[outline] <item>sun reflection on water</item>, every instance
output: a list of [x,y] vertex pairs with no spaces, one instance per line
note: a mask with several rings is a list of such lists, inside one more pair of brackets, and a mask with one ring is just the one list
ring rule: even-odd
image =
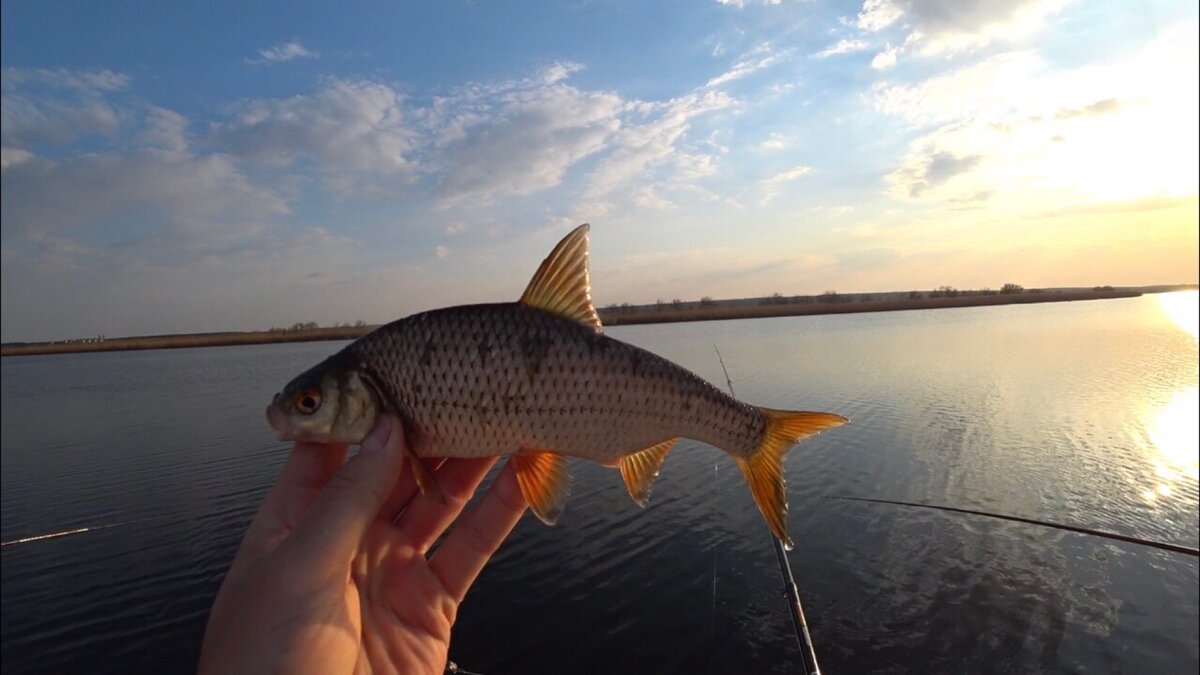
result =
[[1200,338],[1200,291],[1179,291],[1181,292],[1164,293],[1159,296],[1160,305],[1171,320],[1180,328],[1191,335],[1194,340]]
[[[1153,411],[1147,426],[1147,435],[1156,452],[1152,462],[1158,484],[1154,488],[1143,491],[1143,498],[1151,502],[1172,496],[1172,484],[1182,480],[1200,480],[1200,387],[1193,385],[1176,392],[1166,405]],[[1172,322],[1195,340],[1200,338],[1200,291],[1186,291],[1162,294],[1159,298],[1160,306]]]
[[1176,393],[1171,402],[1159,412],[1148,432],[1149,438],[1161,455],[1155,460],[1156,473],[1159,477],[1169,480],[1176,480],[1182,478],[1200,479],[1200,393],[1200,389],[1193,387]]

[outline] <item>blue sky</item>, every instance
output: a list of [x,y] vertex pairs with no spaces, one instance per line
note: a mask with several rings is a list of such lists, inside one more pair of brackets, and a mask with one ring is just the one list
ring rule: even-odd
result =
[[1197,279],[1198,46],[1195,2],[868,0],[864,2],[459,3],[67,3],[13,1],[2,5],[2,329],[4,341],[261,328],[298,322],[382,321],[446,304],[515,299],[543,255],[573,224],[592,222],[592,279],[598,305],[661,299],[962,287],[1194,283]]

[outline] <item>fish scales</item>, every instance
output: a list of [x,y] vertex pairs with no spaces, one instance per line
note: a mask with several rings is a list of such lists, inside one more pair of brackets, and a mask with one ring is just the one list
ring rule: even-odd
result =
[[546,449],[603,463],[612,463],[624,455],[676,436],[689,437],[746,457],[760,444],[766,425],[761,412],[729,396],[695,374],[648,351],[615,340],[572,321],[535,308],[513,303],[457,307],[423,313],[389,324],[350,346],[346,356],[371,368],[386,384],[402,409],[399,413],[429,437],[419,454],[448,457],[468,457],[515,453],[523,449]]
[[617,467],[632,499],[643,507],[662,462],[680,436],[702,441],[727,452],[738,465],[771,532],[788,546],[783,462],[784,454],[800,440],[848,421],[838,414],[760,408],[740,402],[691,372],[652,353],[605,336],[591,299],[587,262],[587,224],[565,236],[543,262],[517,303],[461,306],[422,313],[384,325],[293,379],[267,408],[267,419],[282,440],[361,443],[382,413],[398,416],[405,427],[405,446],[414,479],[422,492],[440,499],[438,480],[416,457],[470,457],[508,455],[523,495],[536,516],[550,525],[557,521],[568,493],[569,473],[564,456],[574,456]]

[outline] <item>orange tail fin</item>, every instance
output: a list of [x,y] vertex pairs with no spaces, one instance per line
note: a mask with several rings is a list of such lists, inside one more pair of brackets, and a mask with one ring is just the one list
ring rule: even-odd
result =
[[849,420],[839,415],[827,413],[782,411],[765,408],[757,408],[766,418],[767,425],[761,444],[753,454],[745,458],[735,458],[749,485],[755,500],[773,535],[783,542],[786,549],[791,550],[793,544],[787,533],[786,524],[787,504],[782,463],[784,456],[795,443],[818,432],[844,424]]

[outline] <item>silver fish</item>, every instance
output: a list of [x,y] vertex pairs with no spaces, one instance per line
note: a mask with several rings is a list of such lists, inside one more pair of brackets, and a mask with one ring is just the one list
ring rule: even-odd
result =
[[507,455],[514,464],[521,490],[538,518],[552,525],[561,513],[569,488],[566,455],[618,467],[633,501],[644,506],[664,458],[680,436],[702,441],[727,452],[741,469],[771,532],[789,547],[782,459],[798,440],[848,421],[837,414],[775,410],[741,403],[693,373],[650,352],[605,336],[591,299],[588,269],[588,225],[581,225],[562,240],[541,265],[518,303],[459,306],[421,313],[382,326],[292,380],[268,407],[266,416],[281,440],[361,443],[381,413],[394,413],[403,423],[415,477],[423,493],[441,495],[435,481],[416,457],[470,457]]

